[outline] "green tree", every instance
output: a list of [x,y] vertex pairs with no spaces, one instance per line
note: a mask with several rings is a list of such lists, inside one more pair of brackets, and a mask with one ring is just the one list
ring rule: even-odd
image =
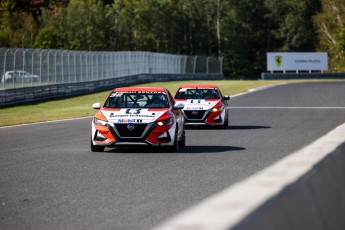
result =
[[135,6],[135,0],[118,0],[106,8],[106,21],[108,26],[107,33],[107,37],[108,37],[107,41],[111,50],[119,51],[128,50],[134,50],[136,49],[135,45],[134,38],[136,34],[135,25],[135,21],[137,16]]
[[320,8],[319,0],[269,0],[265,0],[264,4],[268,11],[266,15],[270,28],[270,33],[271,39],[268,47],[273,51],[314,51],[316,44],[316,35],[314,27],[313,18]]
[[34,40],[35,35],[36,37],[37,31],[38,26],[31,13],[21,10],[16,8],[16,2],[12,0],[5,0],[0,3],[0,45],[6,47],[4,46],[11,47],[32,47]]
[[65,14],[66,14],[64,6],[55,5],[51,5],[49,7],[42,9],[42,13],[40,18],[40,22],[41,26],[35,41],[34,47],[38,48],[53,49],[60,49],[68,47],[67,34],[64,30],[63,25]]
[[334,71],[345,71],[345,7],[345,0],[335,0],[329,1],[325,0],[321,0],[322,9],[321,12],[314,17],[314,21],[317,28],[318,36],[318,50],[325,50],[328,52],[330,69]]
[[69,43],[67,48],[77,50],[107,50],[105,38],[106,30],[105,11],[102,2],[98,0],[71,0],[67,8],[66,15],[64,20],[63,29],[67,34],[67,38]]
[[265,64],[266,50],[266,43],[267,23],[265,18],[266,10],[260,0],[242,0],[244,1],[229,0],[229,10],[223,25],[225,30],[224,51],[223,53],[224,57],[224,64],[228,75],[242,76],[255,75],[257,76],[263,69]]

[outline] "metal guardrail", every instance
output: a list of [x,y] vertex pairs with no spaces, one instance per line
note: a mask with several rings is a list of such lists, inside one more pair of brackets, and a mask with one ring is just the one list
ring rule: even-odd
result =
[[196,79],[211,80],[223,78],[221,57],[208,57],[176,55],[146,52],[101,52],[61,50],[27,49],[20,49],[0,48],[0,106],[9,105],[32,101],[85,94],[127,85],[148,82],[175,80],[187,80]]
[[108,79],[140,74],[158,74],[215,73],[222,73],[222,58],[216,57],[188,56],[146,52],[102,52],[43,49],[24,49],[0,48],[0,69],[1,83],[0,88],[17,88],[31,86],[37,86],[54,84],[75,83]]

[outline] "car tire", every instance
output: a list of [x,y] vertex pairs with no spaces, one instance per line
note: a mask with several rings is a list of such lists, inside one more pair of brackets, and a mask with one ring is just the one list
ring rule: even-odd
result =
[[181,139],[178,144],[180,145],[178,146],[182,148],[186,146],[186,142],[185,131],[184,129],[182,135]]
[[225,113],[224,122],[224,123],[221,127],[221,128],[226,129],[227,129],[228,125],[228,113]]
[[94,145],[92,141],[91,142],[91,151],[94,152],[103,152],[105,148],[104,146]]
[[172,146],[168,146],[169,151],[172,152],[178,152],[179,146],[179,142],[177,138],[177,129],[175,135],[174,140],[174,144]]

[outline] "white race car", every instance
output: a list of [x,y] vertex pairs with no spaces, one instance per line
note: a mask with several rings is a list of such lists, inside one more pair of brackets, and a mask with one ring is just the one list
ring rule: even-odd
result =
[[187,84],[185,85],[181,85],[177,91],[174,98],[176,102],[184,104],[183,114],[185,118],[185,125],[202,126],[202,125],[219,126],[225,129],[228,125],[228,112],[227,108],[228,104],[227,101],[231,98],[228,96],[223,96],[220,91],[217,85],[211,84]]
[[173,151],[177,151],[179,147],[185,147],[185,129],[184,118],[181,111],[183,104],[176,104],[173,98],[168,90],[164,88],[154,87],[125,87],[114,89],[110,94],[104,104],[96,103],[93,106],[94,109],[99,109],[92,121],[91,144],[91,151],[98,152],[104,151],[105,147],[130,146],[138,146],[142,145],[155,146],[166,146]]

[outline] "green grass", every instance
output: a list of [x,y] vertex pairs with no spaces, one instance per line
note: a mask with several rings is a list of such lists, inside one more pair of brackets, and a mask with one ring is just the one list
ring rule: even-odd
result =
[[[111,91],[109,90],[87,95],[86,95],[54,100],[35,102],[12,106],[2,107],[0,109],[0,127],[5,126],[38,122],[43,121],[57,120],[71,118],[90,116],[94,115],[96,111],[91,108],[92,104],[96,102],[103,102]],[[162,82],[139,84],[142,86],[156,86],[168,88],[169,91],[174,95],[179,85],[187,83],[213,83],[218,85],[224,95],[234,95],[240,93],[245,92],[249,89],[263,86],[279,84],[290,82],[303,82],[296,80],[274,80],[270,81],[252,80],[245,81],[235,80],[219,80],[215,81],[190,81]]]

